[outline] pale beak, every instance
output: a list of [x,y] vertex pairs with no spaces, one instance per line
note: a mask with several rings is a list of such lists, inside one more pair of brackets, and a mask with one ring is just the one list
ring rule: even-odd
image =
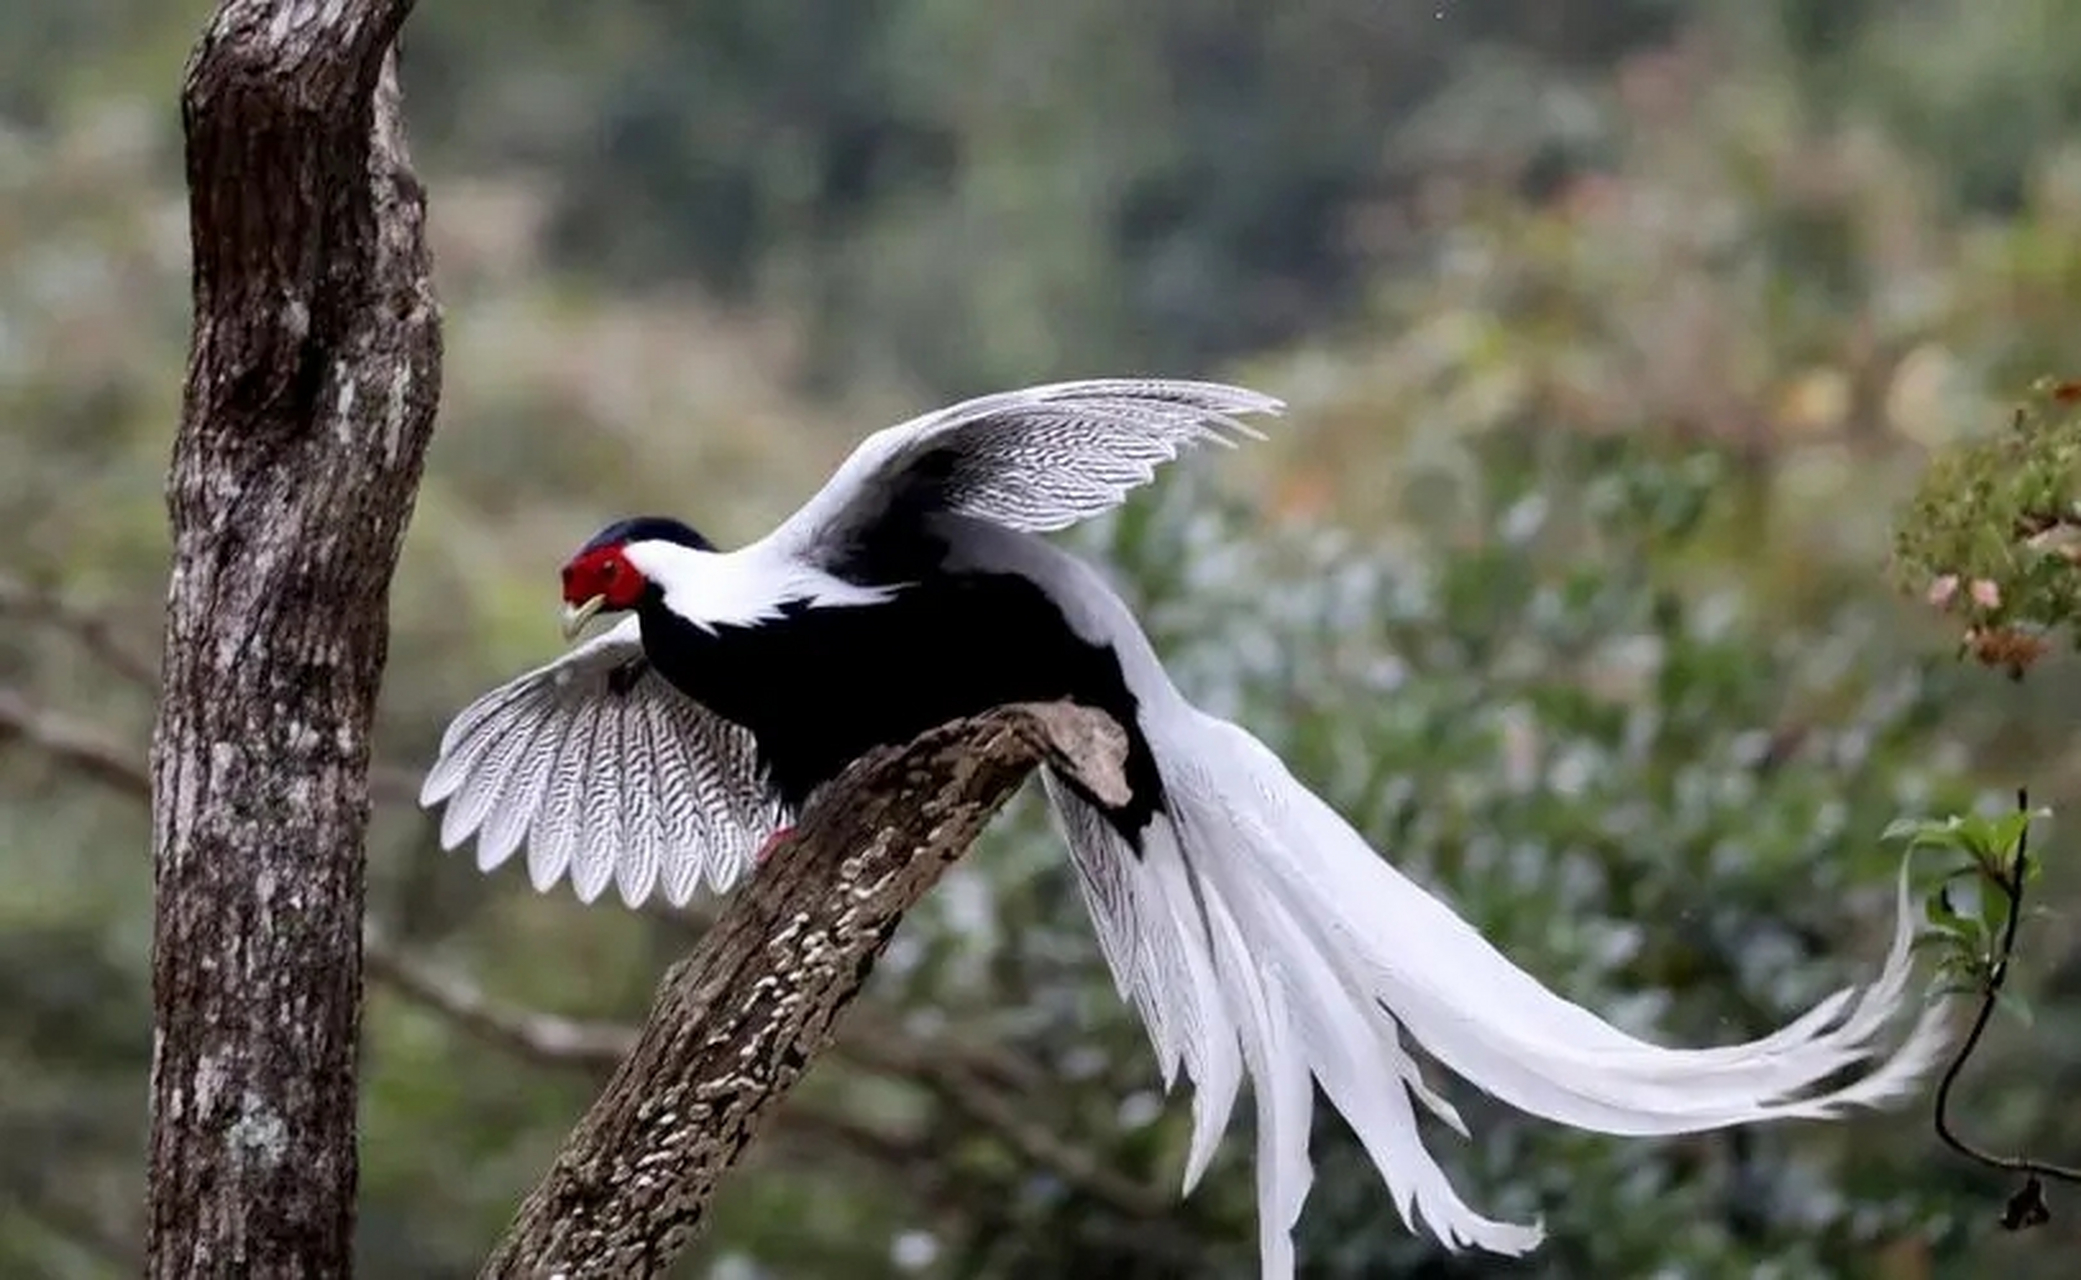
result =
[[605,595],[595,595],[579,605],[564,604],[562,611],[562,633],[567,642],[574,639],[606,603]]

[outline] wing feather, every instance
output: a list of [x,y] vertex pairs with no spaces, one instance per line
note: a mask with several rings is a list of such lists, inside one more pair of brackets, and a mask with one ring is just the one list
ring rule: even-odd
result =
[[484,749],[477,755],[475,765],[450,803],[444,818],[475,828],[497,809],[521,759],[534,737],[535,719],[526,712],[531,700],[522,699],[510,704],[488,723],[497,727],[495,733],[487,734]]
[[480,871],[489,871],[506,862],[524,843],[549,771],[561,747],[565,725],[560,718],[539,714],[528,729],[516,729],[513,738],[526,743],[478,836],[477,863]]
[[[627,808],[621,823],[621,847],[613,868],[617,890],[625,904],[634,908],[647,898],[655,882],[664,828],[656,811],[660,786],[633,786],[623,789]],[[634,703],[622,720],[624,759],[655,761],[660,753],[647,698]]]
[[1185,450],[1206,443],[1233,445],[1240,438],[1263,438],[1242,416],[1280,412],[1282,402],[1243,388],[1215,383],[1159,379],[1102,379],[1042,385],[973,399],[879,431],[862,443],[817,494],[769,537],[780,551],[814,562],[842,555],[893,510],[921,508],[965,515],[1028,532],[1050,533],[1109,510]]
[[632,617],[553,662],[506,682],[460,712],[443,735],[441,751],[422,788],[422,804],[446,804],[441,823],[442,846],[452,849],[476,837],[478,866],[486,871],[506,862],[524,845],[530,882],[544,892],[567,875],[578,898],[592,902],[612,883],[632,907],[659,890],[676,905],[686,902],[703,881],[725,890],[750,866],[753,853],[788,817],[764,779],[751,735],[678,692],[642,662],[640,624]]
[[547,892],[570,866],[577,849],[584,812],[585,785],[594,766],[592,750],[598,703],[587,699],[566,712],[571,717],[563,748],[553,764],[548,794],[530,835],[528,866],[531,883],[538,892]]
[[606,700],[593,700],[591,716],[593,737],[588,761],[596,767],[588,769],[583,779],[582,828],[577,834],[576,859],[572,868],[572,885],[581,902],[593,902],[612,879],[622,843],[621,818],[632,792],[647,789],[646,785],[627,776],[644,766],[642,761],[630,759],[624,749],[622,728],[625,717],[621,708],[610,705]]
[[690,742],[684,726],[663,703],[653,702],[648,709],[658,743],[657,758],[662,784],[659,791],[662,825],[668,849],[659,873],[663,891],[673,906],[685,905],[698,887],[705,859],[688,856],[694,849],[713,848],[712,859],[728,856],[714,832],[727,829],[727,822],[710,822],[701,806],[699,784],[693,761],[696,747]]

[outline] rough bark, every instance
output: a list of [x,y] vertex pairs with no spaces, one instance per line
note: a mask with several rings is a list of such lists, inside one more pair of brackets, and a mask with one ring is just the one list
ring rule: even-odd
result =
[[348,1275],[357,1173],[355,1119],[369,728],[387,644],[387,590],[417,485],[438,395],[440,337],[423,229],[424,201],[404,147],[393,48],[411,0],[223,0],[190,59],[183,90],[193,263],[193,337],[168,493],[174,545],[162,668],[163,694],[152,750],[156,908],[148,1272],[159,1277]]
[[832,1034],[900,920],[969,844],[1039,761],[1066,770],[1100,796],[1124,798],[1124,736],[1112,721],[1088,709],[1054,704],[1012,707],[928,733],[900,751],[882,752],[856,764],[813,803],[792,840],[735,897],[719,922],[665,977],[638,1041],[576,1129],[484,1268],[483,1276],[629,1277],[661,1274],[700,1231],[715,1185]]

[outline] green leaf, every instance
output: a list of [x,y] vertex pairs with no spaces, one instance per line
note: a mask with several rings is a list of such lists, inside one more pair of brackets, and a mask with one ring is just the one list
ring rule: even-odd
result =
[[2005,868],[2013,859],[2017,846],[2033,815],[2028,811],[2016,811],[1995,818],[1975,814],[1964,823],[1964,834],[1975,852],[1996,861]]
[[1978,915],[1984,926],[1990,943],[2001,936],[2006,928],[2013,903],[2005,889],[1981,894],[1982,908]]
[[1955,931],[1962,925],[1962,918],[1953,905],[1949,884],[1944,884],[1925,901],[1925,916],[1930,924],[1947,931]]
[[1891,843],[1905,841],[1909,849],[1928,847],[1948,848],[1969,851],[1959,832],[1959,820],[1955,815],[1941,819],[1923,818],[1899,818],[1888,824],[1881,834],[1882,841]]

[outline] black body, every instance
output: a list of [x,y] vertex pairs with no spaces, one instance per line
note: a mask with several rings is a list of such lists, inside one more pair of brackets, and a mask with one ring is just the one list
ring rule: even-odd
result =
[[711,632],[671,611],[653,586],[639,607],[646,658],[673,686],[753,733],[770,782],[798,814],[812,792],[876,746],[902,745],[928,729],[1008,703],[1068,699],[1106,712],[1125,728],[1130,740],[1126,771],[1132,799],[1115,807],[1084,795],[1138,851],[1145,826],[1164,804],[1161,780],[1114,650],[1078,637],[1040,586],[1015,573],[946,573],[939,541],[912,525],[900,542],[885,541],[870,563],[864,556],[845,566],[847,579],[865,583],[908,582],[886,604],[783,608],[783,617],[752,626],[720,626]]

